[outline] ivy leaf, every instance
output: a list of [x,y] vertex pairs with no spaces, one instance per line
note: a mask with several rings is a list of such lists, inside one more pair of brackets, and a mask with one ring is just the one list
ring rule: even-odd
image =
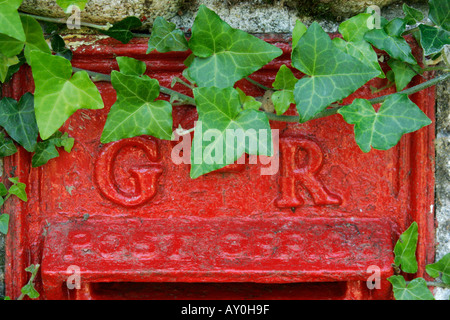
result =
[[[69,137],[67,132],[65,132],[62,136],[56,139],[56,143],[55,141],[57,147],[63,147],[66,152],[69,153],[70,153],[74,145],[74,138],[71,138]],[[59,133],[58,131],[57,133]]]
[[24,42],[25,40],[25,35],[19,15],[18,10],[23,0],[0,0],[0,34],[4,34],[8,36]]
[[21,200],[26,202],[27,200],[27,195],[25,190],[26,186],[24,183],[19,182],[17,177],[13,178],[9,178],[9,181],[13,183],[13,184],[9,189],[9,193],[17,196]]
[[147,54],[154,50],[163,53],[173,51],[185,51],[189,49],[188,43],[184,34],[181,30],[177,29],[175,24],[167,21],[162,17],[157,17],[154,22],[150,38],[148,43],[148,47]]
[[61,36],[55,33],[56,34],[52,34],[51,39],[51,45],[52,49],[57,55],[62,57],[70,61],[72,60],[73,53],[70,49],[66,48],[66,46],[65,42]]
[[27,284],[21,288],[21,292],[25,295],[28,295],[31,299],[35,299],[39,297],[39,294],[31,283],[29,283]]
[[419,25],[420,41],[421,45],[424,50],[424,55],[426,56],[434,54],[440,52],[444,46],[450,44],[450,32],[446,30],[442,29],[438,27],[433,27],[422,24]]
[[19,102],[11,98],[3,98],[0,102],[0,125],[6,130],[10,137],[24,147],[27,151],[32,152],[36,146],[38,134],[38,129],[35,116],[34,103],[34,96],[30,93],[26,93],[21,98]]
[[80,109],[101,109],[104,107],[102,99],[98,90],[94,83],[90,80],[89,75],[84,71],[76,72],[72,77],[72,67],[70,61],[58,56],[51,55],[37,51],[31,51],[31,64],[33,76],[35,83],[35,113],[40,135],[43,140],[47,139],[58,130],[73,113]]
[[60,155],[55,147],[63,147],[66,152],[70,153],[73,147],[74,143],[74,139],[69,137],[67,132],[63,134],[61,132],[57,131],[52,137],[47,140],[38,143],[34,154],[32,158],[32,167],[38,167],[43,165],[47,163],[51,159],[56,158]]
[[240,100],[242,107],[243,110],[250,109],[255,110],[259,110],[262,104],[261,102],[257,101],[254,97],[250,96],[247,96],[240,88],[236,88],[239,94]]
[[377,54],[369,43],[364,40],[364,34],[371,29],[368,25],[368,20],[373,15],[366,13],[361,13],[341,23],[339,27],[339,31],[342,35],[344,40],[337,38],[333,38],[333,44],[341,50],[369,66],[370,66],[379,71],[378,78],[386,78],[379,63]]
[[448,31],[450,31],[450,2],[447,0],[430,0],[429,3],[429,17],[432,22],[436,25],[439,26]]
[[433,264],[430,264],[426,266],[426,270],[429,275],[434,278],[438,278],[441,272],[442,274],[442,281],[446,284],[450,284],[450,253],[445,254],[440,260]]
[[8,76],[8,72],[10,67],[18,63],[19,63],[19,61],[18,57],[13,57],[9,58],[0,53],[0,82],[4,83]]
[[[8,70],[7,71],[6,76],[3,82],[5,83],[9,81],[16,72],[18,72],[21,66],[26,63],[26,62],[23,51],[16,57],[13,57],[12,59],[13,64],[8,66]],[[0,53],[0,60],[2,60],[1,56],[3,56]],[[1,64],[0,62],[0,70],[2,69]],[[1,81],[1,74],[0,75],[0,83]]]
[[394,262],[397,266],[401,266],[402,271],[409,273],[413,273],[417,272],[418,267],[416,257],[415,255],[418,237],[418,226],[416,222],[413,222],[407,230],[401,234],[400,238],[397,242],[394,248],[394,252],[395,256]]
[[189,77],[193,79],[199,87],[204,87],[213,86],[223,88],[233,86],[235,82],[251,74],[282,54],[282,50],[241,30],[233,29],[216,14],[205,6],[201,5],[192,27],[192,36],[189,42],[189,47],[196,56],[189,67],[188,71]]
[[122,42],[122,43],[127,44],[130,40],[134,38],[134,34],[130,31],[138,28],[142,26],[140,19],[134,16],[130,16],[116,23],[110,28],[107,30],[97,29],[102,33]]
[[293,66],[307,75],[299,80],[296,84],[294,90],[294,96],[301,123],[310,120],[318,113],[323,110],[330,104],[346,97],[352,93],[371,79],[380,73],[349,55],[343,52],[334,46],[329,36],[323,30],[317,22],[314,22],[298,42],[297,46],[292,50],[292,62]]
[[360,61],[371,67],[379,72],[378,77],[381,78],[385,78],[384,73],[378,61],[378,57],[376,53],[368,42],[362,40],[355,42],[347,42],[340,38],[334,38],[332,41],[334,45],[342,51],[354,57]]
[[35,290],[33,280],[36,276],[39,268],[41,266],[38,264],[35,265],[33,264],[26,268],[25,267],[25,271],[29,272],[32,274],[30,279],[26,285],[22,287],[21,291],[23,295],[28,295],[31,299],[35,299],[39,297],[39,293]]
[[403,11],[405,15],[405,20],[406,24],[411,25],[413,25],[423,20],[424,18],[424,14],[420,11],[407,5],[405,2],[402,7]]
[[406,286],[406,282],[403,276],[395,275],[388,278],[387,280],[392,284],[394,296],[396,300],[435,300],[433,295],[429,289],[428,289],[426,281],[422,278],[418,278],[414,279]]
[[344,40],[351,42],[358,42],[364,39],[363,37],[366,32],[370,30],[367,21],[372,15],[368,13],[361,13],[343,22],[339,26],[339,31],[342,35]]
[[294,48],[297,44],[299,40],[304,34],[307,30],[307,27],[299,20],[297,20],[292,33],[292,48]]
[[36,50],[41,51],[48,54],[51,54],[51,51],[47,43],[44,38],[42,28],[39,23],[34,18],[27,16],[21,16],[21,19],[26,37],[24,53],[27,61],[30,65],[30,52]]
[[8,191],[6,187],[3,183],[0,182],[0,197],[3,197],[7,195],[8,193]]
[[118,63],[120,72],[125,75],[128,75],[140,77],[141,76],[145,73],[146,69],[146,64],[142,61],[129,57],[121,56],[123,57],[117,57],[116,59]]
[[66,13],[71,13],[72,11],[72,6],[77,6],[80,10],[84,10],[85,7],[88,1],[89,0],[56,0],[56,2],[65,12]]
[[127,75],[121,72],[113,71],[111,75],[111,82],[117,93],[117,102],[112,106],[107,118],[101,138],[101,143],[106,143],[122,139],[143,135],[151,135],[157,138],[162,139],[170,140],[172,135],[172,107],[169,102],[161,100],[154,101],[160,95],[159,82],[146,76]]
[[10,218],[8,214],[1,214],[0,217],[0,233],[2,233],[6,235],[8,232],[9,222],[9,218]]
[[396,145],[403,134],[415,131],[431,123],[431,121],[414,103],[410,101],[407,95],[403,94],[395,94],[386,99],[377,113],[373,107],[367,100],[361,99],[355,99],[352,104],[341,108],[338,113],[342,115],[347,123],[354,124],[355,140],[363,152],[370,152],[371,146],[375,149],[386,150]]
[[[417,64],[417,63],[413,55],[412,56],[411,48],[403,37],[397,36],[389,35],[385,29],[374,29],[369,31],[364,35],[364,39],[373,45],[378,49],[386,51],[391,57],[404,62],[412,64]],[[394,34],[400,30],[397,25],[392,24],[388,30]],[[393,28],[397,26],[397,29]]]
[[404,19],[400,18],[394,18],[394,19],[388,22],[384,27],[384,29],[389,36],[397,37],[401,37],[402,33],[405,31],[406,27],[406,22]]
[[53,144],[51,140],[46,140],[38,143],[36,148],[35,153],[32,158],[32,167],[37,167],[41,166],[45,164],[51,159],[59,157],[59,154],[54,143]]
[[14,143],[11,139],[8,139],[6,138],[4,133],[2,132],[0,132],[0,158],[9,156],[15,154],[17,151],[17,149]]
[[398,60],[390,59],[388,62],[388,64],[391,68],[393,72],[397,91],[403,90],[410,82],[413,77],[419,73],[420,69],[419,65],[410,65]]
[[277,73],[274,83],[273,82],[272,87],[279,90],[273,93],[271,97],[275,110],[278,115],[285,113],[291,104],[295,103],[293,91],[298,80],[294,75],[292,71],[286,65],[282,65]]
[[0,34],[0,54],[1,54],[7,57],[13,57],[19,54],[22,50],[24,46],[24,42],[21,41],[3,34]]
[[191,156],[191,169],[190,176],[194,179],[204,174],[224,167],[229,164],[234,163],[244,152],[248,154],[269,156],[273,153],[271,133],[271,129],[266,115],[262,112],[250,109],[242,110],[238,90],[230,88],[204,87],[206,88],[197,88],[193,90],[199,118],[195,127]]

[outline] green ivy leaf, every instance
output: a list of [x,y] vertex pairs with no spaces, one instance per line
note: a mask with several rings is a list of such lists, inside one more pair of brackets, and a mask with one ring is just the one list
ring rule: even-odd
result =
[[328,34],[324,32],[318,23],[314,21],[300,40],[292,52],[292,62],[293,66],[307,75],[299,80],[296,84],[294,90],[294,96],[301,123],[310,120],[318,113],[323,110],[330,104],[346,97],[380,73],[349,55],[334,46]]
[[294,48],[297,44],[299,40],[304,34],[307,30],[307,27],[299,20],[297,20],[292,33],[292,48]]
[[20,40],[0,34],[0,52],[5,55],[9,57],[15,56],[21,52],[23,47],[25,56],[27,62],[30,63],[30,58],[29,56],[31,51],[36,50],[51,54],[51,51],[46,41],[45,41],[41,25],[33,17],[27,16],[22,16],[20,17],[25,35],[25,41]]
[[[57,138],[55,138],[55,143],[57,147],[63,147],[66,152],[69,153],[70,153],[74,145],[75,139],[70,137],[69,136],[67,132],[66,131],[63,135]],[[60,135],[60,132],[56,132],[59,133]]]
[[440,52],[444,46],[450,44],[450,32],[446,30],[442,29],[438,27],[433,27],[422,24],[419,25],[420,41],[421,45],[424,50],[424,55],[426,56],[434,54]]
[[401,37],[402,33],[405,31],[406,27],[406,22],[404,19],[400,18],[394,18],[394,19],[390,21],[385,25],[384,29],[389,36],[396,37]]
[[430,0],[429,3],[429,17],[432,22],[436,25],[439,26],[448,31],[450,31],[450,2],[447,0]]
[[163,53],[173,51],[185,51],[189,49],[188,43],[184,34],[181,30],[177,29],[175,24],[167,21],[162,17],[157,17],[154,22],[150,38],[148,43],[148,47],[147,54],[154,50]]
[[413,25],[423,20],[424,18],[424,14],[420,11],[407,5],[405,2],[402,7],[403,11],[405,15],[405,20],[408,25]]
[[397,91],[403,90],[410,82],[414,76],[420,73],[420,67],[417,65],[410,65],[401,61],[393,59],[388,60],[388,64],[391,68],[393,72]]
[[450,253],[445,254],[440,260],[433,264],[430,264],[426,266],[426,270],[429,275],[434,278],[439,278],[441,272],[442,274],[442,281],[446,284],[450,284]]
[[28,295],[31,299],[35,299],[39,297],[39,293],[36,290],[32,284],[26,284],[26,285],[22,287],[21,291],[24,295]]
[[240,88],[236,88],[239,94],[240,100],[242,107],[243,110],[250,109],[255,110],[259,110],[262,104],[261,102],[257,101],[254,97],[250,96],[247,96]]
[[[391,57],[404,62],[412,64],[417,64],[417,63],[413,55],[412,56],[411,48],[403,37],[390,35],[387,33],[385,29],[374,29],[369,31],[364,35],[364,39],[373,45],[378,49],[386,51]],[[397,33],[394,30],[400,31],[396,29],[394,24],[390,26],[390,32]]]
[[431,121],[414,103],[410,101],[407,95],[403,94],[395,94],[386,99],[377,113],[373,107],[367,100],[361,99],[355,99],[352,104],[341,108],[338,113],[342,115],[347,123],[354,124],[355,140],[363,152],[369,152],[371,147],[381,150],[386,150],[396,145],[403,134],[415,131],[431,123]]
[[18,57],[13,57],[9,58],[0,53],[0,82],[4,83],[8,76],[8,72],[10,67],[18,63],[19,63],[19,61]]
[[199,87],[203,87],[214,86],[222,88],[233,86],[235,82],[251,74],[282,54],[282,50],[241,30],[233,29],[216,14],[205,6],[201,5],[192,27],[192,36],[189,42],[189,47],[196,56],[189,67],[188,71],[189,77],[193,79]]
[[[0,158],[9,156],[15,154],[17,151],[17,149],[14,143],[11,139],[8,139],[6,138],[4,133],[2,132],[0,132]],[[1,193],[0,195],[1,197]]]
[[362,40],[355,42],[347,42],[340,38],[334,38],[332,41],[335,46],[344,52],[354,57],[365,64],[371,67],[379,72],[378,77],[381,78],[385,78],[385,75],[378,61],[378,57],[376,53],[368,42]]
[[1,214],[0,217],[0,233],[2,233],[6,235],[8,232],[9,222],[9,218],[10,218],[8,214]]
[[142,23],[138,17],[130,16],[116,23],[110,28],[107,30],[97,29],[102,33],[107,35],[126,44],[134,38],[134,36],[131,30],[134,30],[142,26]]
[[62,57],[70,61],[72,60],[73,53],[70,49],[66,48],[66,46],[65,42],[61,36],[55,33],[51,35],[51,45],[52,49],[56,54],[57,55]]
[[293,91],[298,80],[294,75],[292,71],[286,65],[282,65],[277,73],[274,83],[272,84],[273,88],[279,90],[273,93],[271,97],[275,110],[278,115],[285,113],[291,104],[295,103]]
[[11,57],[17,56],[22,50],[24,46],[24,42],[11,37],[7,36],[3,34],[0,34],[0,54],[10,58]]
[[[10,65],[9,64],[8,69],[6,75],[6,76],[3,82],[5,83],[9,81],[16,72],[18,72],[21,66],[26,63],[26,62],[23,51],[16,57],[13,57],[13,62],[17,62]],[[0,69],[2,68],[0,62]],[[1,81],[1,75],[0,76],[0,83]],[[1,53],[0,55],[0,61],[1,59]]]
[[394,296],[396,300],[435,300],[433,295],[427,286],[426,282],[423,278],[419,278],[413,279],[406,287],[406,282],[403,276],[394,275],[386,279],[392,284]]
[[367,31],[371,30],[368,25],[368,20],[373,15],[366,13],[361,13],[341,23],[339,27],[339,31],[342,35],[344,40],[337,38],[333,38],[333,44],[344,52],[354,57],[365,64],[379,71],[378,78],[386,78],[379,63],[377,54],[369,43],[364,40],[364,35]]
[[[262,112],[250,109],[242,110],[238,90],[230,88],[204,87],[206,88],[194,88],[194,96],[198,111],[199,119],[195,127],[191,158],[191,169],[190,176],[194,179],[202,175],[224,167],[229,164],[234,163],[244,152],[248,154],[269,156],[273,153],[271,133],[271,129],[266,115]],[[230,133],[236,134],[237,138],[231,137]]]
[[61,132],[57,131],[52,137],[47,140],[38,143],[34,154],[32,158],[32,167],[38,167],[43,165],[47,163],[51,159],[55,158],[59,156],[59,154],[56,148],[63,147],[66,152],[70,153],[73,147],[74,143],[74,139],[69,137],[67,132],[63,134]]
[[7,195],[8,193],[8,191],[6,187],[3,183],[0,182],[0,196],[3,197]]
[[39,23],[34,18],[27,16],[21,16],[21,19],[26,37],[24,53],[27,61],[30,65],[30,52],[36,50],[41,51],[48,54],[51,54],[51,51],[47,43],[44,38],[42,28]]
[[106,143],[122,139],[143,135],[151,135],[157,138],[162,139],[170,140],[172,135],[172,107],[170,103],[166,101],[160,100],[155,101],[160,92],[159,82],[144,75],[140,77],[135,75],[128,75],[121,72],[113,71],[111,75],[112,84],[117,93],[117,100],[109,112],[101,138],[101,143]]
[[56,158],[60,155],[59,154],[54,143],[50,140],[46,140],[38,143],[34,154],[32,158],[32,167],[38,167],[43,165],[47,163],[50,159]]
[[19,15],[18,10],[23,0],[0,0],[0,34],[4,34],[13,38],[17,39],[21,41],[25,41],[25,35]]
[[396,265],[401,267],[402,271],[409,273],[413,273],[417,272],[418,267],[416,257],[415,255],[418,237],[418,225],[414,221],[406,231],[402,233],[394,248],[394,252],[395,256],[394,262]]
[[30,93],[26,93],[21,98],[19,102],[11,98],[3,98],[0,102],[0,125],[6,130],[10,137],[24,147],[27,151],[32,152],[36,146],[38,134],[38,129],[35,116],[34,103],[34,96]]
[[123,57],[117,57],[116,59],[118,63],[120,72],[125,75],[135,76],[139,77],[143,75],[145,73],[146,69],[146,64],[142,61],[129,57],[121,56]]
[[13,183],[13,184],[9,189],[9,193],[17,196],[21,200],[26,202],[27,200],[27,195],[25,190],[26,186],[24,183],[19,182],[17,177],[13,178],[9,178],[9,181]]
[[85,7],[88,1],[89,0],[56,0],[56,2],[65,12],[66,13],[71,13],[72,11],[72,6],[77,6],[80,10],[84,10]]
[[102,99],[98,90],[94,83],[90,80],[89,75],[84,71],[76,72],[72,77],[72,67],[70,61],[58,56],[54,56],[37,51],[31,51],[31,64],[33,76],[35,83],[35,110],[36,118],[41,138],[45,140],[55,133],[73,113],[80,109],[101,109],[104,107]]
[[368,13],[361,13],[343,22],[339,26],[339,31],[342,35],[345,40],[351,42],[358,42],[362,40],[365,33],[370,30],[368,26],[367,20],[372,16]]

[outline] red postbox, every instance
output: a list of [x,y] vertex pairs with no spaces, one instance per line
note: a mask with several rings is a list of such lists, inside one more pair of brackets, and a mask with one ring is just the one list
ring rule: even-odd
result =
[[[399,236],[413,220],[418,222],[420,233],[418,248],[419,274],[423,275],[425,264],[434,260],[434,167],[433,124],[403,137],[397,146],[387,151],[362,152],[355,143],[353,129],[338,115],[301,124],[270,123],[278,132],[279,152],[272,158],[231,165],[193,180],[189,176],[190,164],[172,162],[171,154],[179,142],[159,140],[146,135],[102,145],[100,138],[109,108],[115,102],[116,94],[110,83],[102,82],[97,84],[105,103],[105,110],[79,110],[61,128],[76,140],[73,150],[39,168],[31,168],[31,156],[24,150],[5,160],[5,176],[16,176],[27,185],[28,203],[11,200],[5,210],[11,214],[10,230],[7,240],[6,289],[9,296],[16,297],[27,280],[26,267],[34,262],[42,265],[35,284],[43,299],[251,299],[392,299],[391,286],[385,279],[392,275],[393,247]],[[130,56],[146,62],[148,75],[168,88],[174,76],[180,76],[188,53],[145,54],[147,47],[145,40],[137,39],[126,45],[107,39],[79,47],[74,53],[73,66],[103,73],[117,69],[115,56]],[[253,75],[254,79],[270,87],[281,64],[290,64],[290,46],[280,38],[267,39],[284,50],[283,55]],[[30,70],[24,67],[4,89],[4,95],[18,99],[23,93],[34,90]],[[191,128],[197,118],[195,108],[187,106],[176,106],[173,113],[174,127]],[[409,97],[430,117],[434,120],[434,90],[426,89]],[[370,86],[382,87],[385,80],[374,79],[347,99],[372,97]],[[382,280],[380,289],[368,289],[366,281],[377,269]],[[262,95],[262,90],[242,79],[238,84],[247,94]],[[67,283],[78,275],[79,289],[69,289]],[[273,174],[261,174],[261,170],[276,165]],[[415,84],[424,80],[417,76]]]

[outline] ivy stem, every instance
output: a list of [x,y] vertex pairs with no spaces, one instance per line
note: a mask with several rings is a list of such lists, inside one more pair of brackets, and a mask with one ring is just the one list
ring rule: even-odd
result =
[[[191,105],[195,105],[195,100],[191,97],[188,96],[180,93],[174,90],[164,87],[160,86],[160,92],[167,95],[175,97],[177,101],[184,102],[187,104]],[[73,72],[83,71],[87,72],[90,77],[91,77],[92,81],[97,82],[105,81],[106,82],[111,82],[111,76],[107,74],[104,74],[87,70],[79,68],[74,67],[72,68]]]
[[[429,286],[439,287],[444,288],[450,288],[450,284],[446,284],[441,282],[431,281],[426,281],[426,285]],[[407,286],[411,281],[406,281]]]
[[[433,86],[442,81],[444,81],[450,78],[450,72],[441,75],[432,79],[410,88],[394,93],[395,94],[405,94],[410,95],[432,86]],[[265,112],[269,120],[277,121],[290,122],[299,122],[299,116],[277,115],[273,113],[269,113]],[[342,105],[337,107],[331,108],[326,109],[319,113],[314,116],[311,120],[326,117],[331,115],[335,115],[342,107],[349,106],[348,105]],[[366,100],[373,105],[376,104],[381,103],[386,100],[390,96],[394,94],[386,95]]]
[[246,77],[245,79],[253,84],[266,91],[268,90],[272,90],[274,91],[277,89],[270,88],[265,86],[258,82],[254,80],[249,77]]
[[194,89],[194,86],[191,85],[186,82],[180,78],[179,77],[175,77],[172,83],[172,87],[177,83],[179,83],[192,90]]
[[[31,14],[20,12],[19,11],[19,15],[32,17],[33,18],[40,21],[52,22],[53,23],[66,24],[68,19],[64,18],[56,18],[39,16]],[[84,22],[80,22],[81,27],[82,26],[89,27],[101,30],[108,30],[110,29],[112,25],[108,24],[109,25],[100,25],[89,23]]]
[[421,71],[425,72],[426,71],[441,71],[450,72],[450,69],[447,67],[425,67],[427,68],[423,68]]
[[[373,105],[384,102],[389,97],[395,94],[405,94],[410,95],[435,85],[450,78],[450,71],[413,87],[391,94],[390,94],[366,100]],[[176,97],[179,102],[184,102],[187,104],[195,106],[195,100],[191,97],[180,93],[174,90],[160,86],[160,92],[169,96]],[[299,116],[279,115],[269,112],[265,112],[269,120],[287,122],[299,122]],[[89,74],[93,81],[104,81],[111,82],[111,76],[106,74],[99,73],[83,69],[73,67],[73,72],[81,71],[85,71]],[[340,105],[336,107],[326,109],[314,116],[311,120],[325,117],[337,114],[338,110],[349,105]],[[255,81],[255,85],[266,87],[264,86]],[[272,89],[265,87],[269,90],[273,90]],[[250,80],[250,77],[245,79]],[[254,81],[252,78],[250,82]]]

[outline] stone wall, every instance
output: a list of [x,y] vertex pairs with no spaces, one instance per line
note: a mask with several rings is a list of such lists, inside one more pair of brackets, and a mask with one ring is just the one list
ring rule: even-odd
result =
[[[373,4],[383,6],[382,15],[388,19],[403,15],[401,8],[402,1],[384,0],[363,1],[359,0],[298,0],[294,1],[286,0],[277,1],[265,0],[241,1],[195,0],[163,1],[139,0],[127,1],[117,0],[113,1],[95,0],[96,5],[91,4],[86,7],[87,15],[84,17],[99,23],[114,22],[128,15],[147,16],[151,22],[152,17],[148,10],[149,5],[158,9],[153,11],[170,18],[179,27],[185,30],[189,29],[192,25],[196,10],[199,4],[205,4],[216,12],[233,27],[252,33],[291,33],[296,19],[300,19],[307,25],[316,19],[326,31],[331,32],[337,31],[338,25],[347,16],[363,11],[366,6]],[[450,152],[450,96],[449,81],[437,85],[436,154],[436,195],[435,212],[438,225],[436,237],[437,248],[437,260],[450,251],[450,160],[448,156]],[[62,16],[62,12],[47,0],[24,0],[23,10],[40,14]],[[3,293],[4,237],[0,235],[0,297]],[[450,290],[436,289],[435,293],[436,299],[449,299]],[[422,1],[406,1],[414,7],[426,13],[427,6]],[[102,14],[91,14],[99,9]]]

